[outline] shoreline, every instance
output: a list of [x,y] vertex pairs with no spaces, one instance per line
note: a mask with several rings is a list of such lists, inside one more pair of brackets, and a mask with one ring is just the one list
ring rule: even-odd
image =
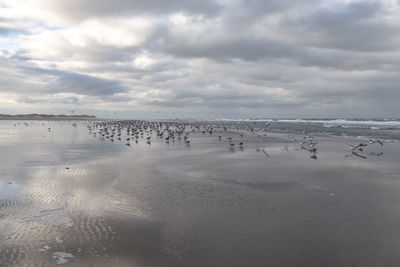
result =
[[0,114],[0,120],[52,120],[56,121],[57,120],[102,120],[95,116],[85,115],[56,115],[40,114],[36,114],[16,115],[10,115]]

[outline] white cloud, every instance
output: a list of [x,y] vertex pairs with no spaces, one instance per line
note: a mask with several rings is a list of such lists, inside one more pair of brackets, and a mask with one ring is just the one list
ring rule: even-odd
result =
[[108,19],[103,21],[97,20],[89,20],[82,23],[75,27],[65,29],[45,30],[40,33],[20,36],[19,41],[21,45],[21,49],[25,52],[27,56],[37,59],[46,59],[50,58],[54,60],[63,60],[67,57],[75,56],[79,57],[81,51],[85,53],[93,47],[105,47],[111,49],[117,49],[138,46],[144,42],[152,32],[151,23],[143,19],[131,19],[122,18],[118,19]]
[[154,62],[149,56],[145,55],[139,55],[139,56],[135,58],[133,64],[136,68],[140,69],[145,70],[150,68]]

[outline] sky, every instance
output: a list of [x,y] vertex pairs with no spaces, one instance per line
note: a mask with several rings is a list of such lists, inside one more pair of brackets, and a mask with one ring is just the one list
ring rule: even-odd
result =
[[39,113],[68,114],[75,109],[76,113],[108,117],[133,118],[257,118],[305,117],[309,118],[400,117],[400,0],[360,1],[342,0],[159,0],[0,0],[0,113],[13,114]]

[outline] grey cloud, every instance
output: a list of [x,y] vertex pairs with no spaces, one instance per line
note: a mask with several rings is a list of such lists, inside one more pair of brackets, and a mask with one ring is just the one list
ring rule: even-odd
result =
[[43,104],[44,102],[48,103],[57,104],[72,104],[76,105],[80,103],[79,98],[71,96],[55,98],[53,97],[47,98],[49,99],[44,99],[43,96],[22,96],[18,98],[18,102],[28,103],[31,104]]
[[101,96],[101,101],[118,102],[128,102],[136,99],[132,97],[131,96],[122,94],[117,94],[119,95],[111,95]]
[[[400,27],[396,25],[390,25],[381,18],[386,12],[385,7],[379,2],[362,1],[331,8],[317,6],[306,9],[301,9],[293,16],[284,16],[277,25],[263,25],[267,28],[271,27],[282,36],[287,36],[288,39],[276,38],[272,36],[256,34],[246,23],[242,23],[240,27],[232,28],[230,24],[231,19],[228,15],[223,23],[215,21],[219,27],[210,29],[211,35],[206,31],[198,34],[177,35],[170,31],[165,34],[164,41],[157,49],[172,54],[177,57],[198,58],[204,57],[216,60],[228,60],[238,58],[246,60],[281,59],[300,65],[350,69],[362,69],[375,68],[379,65],[393,65],[397,68],[399,61],[398,56],[378,55],[370,54],[374,52],[390,51],[397,52],[400,44]],[[260,6],[265,5],[265,10],[269,7],[268,3],[262,3],[258,1],[250,1],[247,15],[253,18],[251,5]],[[281,8],[285,7],[284,3],[281,3]],[[309,3],[313,1],[303,1]],[[262,25],[262,21],[257,22]],[[287,9],[291,8],[288,4]]]
[[173,99],[155,100],[149,101],[145,103],[151,106],[166,107],[177,107],[189,109],[203,107],[213,108],[220,109],[228,109],[232,110],[244,108],[249,109],[268,109],[275,108],[294,109],[307,105],[304,103],[287,103],[273,102],[266,99],[254,98],[247,99],[233,98],[229,99],[223,98],[214,98],[210,100],[194,97],[192,98]]
[[[359,51],[351,51],[326,48],[316,46],[297,46],[286,42],[243,35],[243,36],[223,38],[215,40],[209,40],[205,39],[200,42],[196,43],[185,42],[178,38],[171,36],[167,37],[165,46],[161,48],[167,53],[173,54],[177,57],[196,58],[209,58],[214,60],[227,61],[227,64],[233,64],[231,60],[238,59],[249,61],[261,62],[267,60],[273,63],[293,65],[314,66],[328,68],[349,69],[347,70],[356,69],[363,70],[379,68],[383,66],[398,69],[400,66],[400,59],[395,50],[391,55],[385,49],[385,54],[376,54],[364,50],[368,48],[376,48],[373,43],[364,43]],[[372,41],[380,46],[380,39]],[[350,40],[347,44],[350,50]],[[337,45],[332,42],[332,46]],[[353,44],[356,45],[356,39]],[[339,42],[346,42],[342,40]]]
[[246,85],[235,82],[223,82],[216,86],[210,86],[208,83],[217,81],[208,80],[204,77],[205,81],[196,79],[192,79],[190,82],[186,81],[179,81],[169,85],[160,92],[154,93],[150,92],[146,94],[148,100],[145,104],[163,107],[184,107],[188,108],[199,107],[222,108],[226,109],[247,108],[261,108],[282,107],[286,106],[292,108],[298,107],[305,104],[304,100],[296,98],[288,99],[282,99],[271,92],[265,91],[263,87],[258,87],[246,88]]
[[113,95],[119,93],[126,92],[128,88],[126,88],[116,81],[108,80],[87,75],[72,72],[56,70],[51,70],[39,68],[35,68],[27,67],[25,70],[37,73],[46,74],[51,77],[47,86],[47,91],[55,93],[75,93],[84,95],[97,96],[104,96]]
[[12,33],[12,29],[1,27],[0,28],[0,36],[3,35],[8,35],[11,31]]
[[30,28],[32,25],[31,21],[25,21],[13,18],[5,18],[0,17],[0,36],[13,36],[23,34],[29,34],[31,30]]
[[209,0],[200,1],[194,0],[172,0],[168,1],[164,0],[149,0],[145,1],[135,0],[116,0],[112,1],[104,0],[72,0],[68,1],[58,0],[50,0],[45,2],[44,8],[57,12],[58,14],[73,20],[82,20],[93,17],[104,16],[137,15],[143,16],[168,14],[175,12],[185,12],[195,14],[214,15],[218,13],[221,8],[217,1]]
[[127,91],[120,83],[115,81],[111,81],[103,79],[75,73],[63,72],[57,79],[54,84],[50,85],[52,92],[70,92],[87,95],[99,96],[106,96]]
[[243,35],[239,36],[234,36],[222,37],[218,39],[207,40],[206,38],[196,43],[190,42],[185,42],[172,36],[168,36],[166,39],[166,43],[164,48],[167,53],[171,53],[178,57],[205,57],[219,60],[240,58],[247,60],[257,60],[268,56],[278,58],[291,56],[298,49],[281,42],[265,38],[258,38],[254,36]]
[[[240,1],[155,1],[95,1],[74,1],[51,2],[49,8],[70,16],[77,21],[90,17],[119,16],[135,15],[148,17],[152,23],[152,32],[143,43],[135,47],[111,48],[94,42],[85,47],[77,47],[62,43],[59,49],[60,54],[53,58],[33,58],[29,51],[20,51],[12,57],[0,59],[0,91],[5,92],[17,92],[27,94],[18,100],[25,103],[36,104],[41,95],[52,96],[57,103],[72,105],[84,103],[114,105],[113,108],[128,109],[134,105],[151,108],[195,113],[199,110],[223,111],[227,114],[238,111],[250,113],[255,110],[261,114],[308,114],[328,115],[359,114],[365,112],[400,115],[399,110],[395,108],[400,97],[398,73],[400,69],[399,38],[399,23],[389,23],[385,18],[390,11],[383,1],[363,1],[344,3],[311,0],[291,1],[264,1],[260,0]],[[167,15],[179,11],[189,14],[205,14],[195,18],[183,29],[167,21]],[[148,68],[141,69],[134,65],[134,60],[141,55],[148,55],[153,62]],[[39,68],[35,62],[43,60],[50,68]],[[74,66],[75,61],[86,63]],[[73,95],[62,99],[63,94]],[[72,67],[61,64],[70,62]]]
[[0,27],[0,36],[6,36],[22,34],[26,34],[27,32],[17,28],[7,27]]
[[240,0],[238,5],[231,7],[231,14],[225,19],[229,22],[227,26],[233,25],[234,27],[238,27],[240,28],[248,26],[249,24],[256,23],[259,18],[269,15],[279,14],[283,12],[287,13],[292,11],[295,13],[299,10],[305,9],[309,9],[318,4],[318,0],[299,0],[295,1],[289,0],[282,0],[278,1],[272,0]]
[[341,49],[355,51],[377,51],[398,50],[400,42],[397,36],[400,32],[399,24],[389,24],[384,18],[387,12],[388,12],[382,2],[376,1],[360,1],[334,6],[312,9],[305,13],[282,20],[280,26],[285,34],[297,37],[295,43],[307,45]]

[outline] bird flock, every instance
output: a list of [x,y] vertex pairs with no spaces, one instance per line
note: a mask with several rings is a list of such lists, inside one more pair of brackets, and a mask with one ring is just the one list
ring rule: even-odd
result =
[[171,140],[173,143],[176,139],[183,140],[186,145],[190,145],[189,133],[186,129],[186,124],[168,123],[169,124],[158,122],[159,123],[144,121],[103,121],[101,122],[94,122],[87,125],[89,132],[95,137],[102,137],[111,141],[111,142],[125,140],[127,146],[131,146],[133,142],[137,144],[141,138],[145,139],[147,144],[151,145],[153,135],[155,134],[157,138],[165,140],[168,144]]
[[[103,121],[90,121],[86,123],[88,130],[91,135],[113,142],[117,141],[124,142],[129,147],[134,144],[138,144],[140,140],[145,140],[146,144],[151,145],[153,139],[163,140],[168,144],[177,141],[182,142],[189,147],[192,142],[191,135],[200,133],[204,135],[213,136],[218,133],[217,140],[220,142],[226,141],[231,152],[238,150],[244,151],[246,135],[252,137],[265,137],[269,133],[268,128],[271,123],[266,123],[261,127],[256,128],[247,123],[231,123],[215,122],[212,124],[205,122],[191,122],[175,121],[171,122],[161,121],[126,120],[115,121],[111,120]],[[383,155],[383,151],[378,148],[383,146],[384,142],[378,139],[370,139],[367,141],[363,141],[355,145],[347,143],[345,143],[350,149],[344,157],[355,157],[363,159],[373,156],[378,157]],[[287,134],[288,138],[291,139],[291,143],[299,145],[293,150],[302,150],[309,154],[309,158],[317,160],[319,151],[317,139],[315,136],[308,134],[301,135],[297,134]],[[264,154],[266,158],[271,158],[266,147],[262,148],[256,148],[256,152]],[[25,122],[21,123],[15,123],[14,128],[21,124],[28,127],[30,123]],[[289,153],[289,146],[285,145],[282,149]],[[70,123],[74,128],[78,128],[78,123]],[[50,133],[53,130],[49,126],[46,130]],[[374,143],[375,146],[367,150],[367,147],[371,147]],[[43,122],[42,127],[46,127]],[[259,144],[266,142],[256,142]]]
[[[267,136],[269,123],[266,123],[264,127],[256,129],[249,124],[245,123],[217,124],[209,124],[201,122],[168,122],[132,120],[124,120],[120,121],[98,121],[87,123],[88,132],[95,137],[100,137],[113,142],[117,141],[126,143],[124,144],[129,147],[134,144],[138,144],[140,140],[144,140],[146,144],[151,145],[153,139],[162,140],[168,143],[178,141],[182,142],[188,146],[192,143],[191,135],[196,133],[206,134],[212,136],[217,133],[217,140],[221,142],[226,140],[230,151],[240,150],[244,149],[245,134],[256,137]],[[292,139],[293,143],[297,143],[300,146],[294,150],[302,150],[308,153],[311,159],[317,160],[319,151],[318,144],[316,137],[308,134],[301,137],[289,134],[288,137]],[[383,146],[383,142],[377,139],[355,145],[347,144],[351,149],[351,153],[345,157],[354,156],[365,159],[369,156],[381,156],[384,152],[365,152],[365,146],[376,143]],[[256,151],[264,154],[267,158],[271,157],[266,148],[257,148]],[[282,149],[289,152],[289,148],[286,144]],[[76,127],[76,123],[72,126]]]
[[367,159],[369,155],[370,156],[380,156],[384,153],[382,151],[378,152],[366,152],[366,147],[369,145],[377,143],[378,144],[382,147],[384,143],[381,140],[377,139],[371,139],[367,142],[364,142],[360,143],[357,145],[347,144],[351,149],[351,150],[350,154],[346,155],[346,157],[355,156],[360,158]]
[[[151,145],[152,139],[156,137],[159,140],[163,140],[167,143],[171,142],[175,142],[175,140],[182,141],[189,147],[191,143],[190,135],[193,133],[207,134],[212,136],[217,132],[224,132],[232,134],[231,130],[247,130],[246,126],[236,125],[236,127],[221,125],[214,125],[199,123],[166,122],[137,121],[98,121],[87,124],[88,132],[95,137],[100,137],[108,140],[112,142],[119,141],[126,141],[125,145],[130,146],[134,143],[138,144],[140,139],[145,139],[147,144]],[[231,136],[226,137],[226,141],[228,142],[228,146],[231,151],[238,149],[242,150],[244,146],[244,134],[240,133],[238,138],[235,139]],[[218,140],[223,141],[222,135],[218,135]]]

